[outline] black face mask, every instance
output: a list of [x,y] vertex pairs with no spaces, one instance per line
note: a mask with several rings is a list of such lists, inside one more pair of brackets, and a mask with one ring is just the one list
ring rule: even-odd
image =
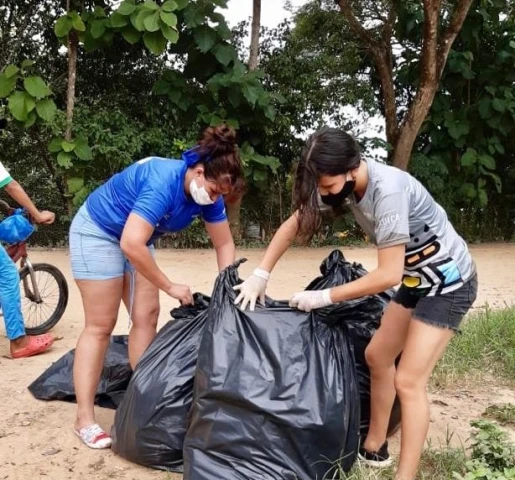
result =
[[330,193],[326,195],[321,195],[321,199],[323,203],[334,208],[335,207],[340,207],[343,203],[346,198],[354,191],[355,187],[355,180],[347,180],[341,190],[341,191],[335,194]]

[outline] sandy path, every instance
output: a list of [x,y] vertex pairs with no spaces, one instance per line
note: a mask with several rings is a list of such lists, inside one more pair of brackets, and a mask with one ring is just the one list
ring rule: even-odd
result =
[[[31,254],[32,261],[52,263],[61,269],[69,280],[70,300],[66,314],[52,333],[62,338],[48,354],[30,359],[14,361],[4,357],[9,351],[2,324],[0,328],[0,480],[49,478],[54,480],[75,479],[97,479],[105,480],[113,478],[147,480],[153,479],[170,480],[182,477],[138,467],[115,456],[110,452],[97,452],[82,447],[70,430],[74,417],[75,405],[60,402],[46,403],[34,400],[25,387],[53,362],[74,347],[83,324],[83,315],[79,295],[71,279],[67,251],[37,251]],[[432,398],[436,402],[433,409],[430,435],[434,444],[444,442],[447,426],[464,440],[467,436],[469,419],[477,417],[491,401],[515,401],[515,393],[499,388],[486,391],[461,391],[441,393]],[[492,309],[515,303],[515,245],[484,245],[471,247],[479,272],[480,286],[476,309],[488,302]],[[193,291],[210,293],[216,273],[216,264],[213,252],[208,250],[186,251],[167,250],[157,252],[158,263],[171,278],[191,285]],[[271,279],[268,292],[272,298],[288,298],[290,294],[302,288],[318,274],[319,263],[332,249],[295,249],[288,252],[280,262]],[[349,260],[359,261],[368,269],[375,267],[375,250],[368,248],[350,248],[344,250]],[[255,267],[263,252],[256,250],[238,252],[250,260],[239,269],[243,277]],[[163,294],[160,326],[169,319],[168,311],[177,304]],[[98,409],[98,419],[107,429],[112,422],[113,411]],[[115,333],[127,333],[127,314],[122,310]]]

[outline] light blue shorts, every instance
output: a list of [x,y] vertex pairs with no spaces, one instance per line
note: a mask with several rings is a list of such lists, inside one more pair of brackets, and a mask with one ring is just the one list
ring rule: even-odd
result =
[[[69,240],[71,265],[74,280],[107,280],[121,277],[126,273],[134,274],[134,268],[122,252],[119,240],[115,237],[103,231],[92,219],[85,204],[78,211],[71,224]],[[154,255],[154,249],[152,245],[149,249]]]

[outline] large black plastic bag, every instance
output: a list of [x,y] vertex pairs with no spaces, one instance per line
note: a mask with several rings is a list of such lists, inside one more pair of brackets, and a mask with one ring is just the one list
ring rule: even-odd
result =
[[172,315],[176,320],[168,323],[162,328],[138,363],[124,398],[117,411],[111,433],[113,440],[112,449],[118,454],[133,462],[153,468],[174,471],[182,471],[182,448],[187,426],[187,417],[192,403],[194,374],[200,340],[207,320],[207,307],[210,299],[199,294],[194,294],[195,304],[190,307],[181,307],[172,311]]
[[[128,357],[128,338],[125,334],[111,337],[95,399],[95,403],[102,407],[116,409],[120,402],[129,383],[132,372]],[[71,350],[54,363],[33,382],[28,388],[34,397],[41,400],[58,400],[72,402],[76,401],[73,379],[73,364],[76,350]]]
[[208,312],[208,321],[200,347],[196,373],[194,402],[184,446],[184,480],[248,480],[288,479],[309,480],[322,479],[338,460],[345,471],[351,468],[356,456],[359,438],[359,396],[348,332],[345,324],[330,326],[324,323],[316,313],[306,313],[291,309],[281,303],[253,312],[243,312],[234,305],[235,293],[232,287],[238,283],[237,264],[223,271],[218,278]]
[[[366,437],[370,421],[370,372],[365,359],[365,350],[379,325],[384,309],[394,294],[393,289],[377,295],[368,296],[341,303],[322,311],[328,323],[345,322],[350,332],[355,356],[361,403],[361,414],[360,431],[362,438]],[[307,286],[305,290],[319,290],[340,285],[359,279],[368,273],[360,264],[347,262],[341,251],[335,249],[322,263],[320,267],[321,276],[315,279]],[[390,418],[388,430],[388,436],[392,435],[399,428],[401,419],[400,404],[396,397]]]

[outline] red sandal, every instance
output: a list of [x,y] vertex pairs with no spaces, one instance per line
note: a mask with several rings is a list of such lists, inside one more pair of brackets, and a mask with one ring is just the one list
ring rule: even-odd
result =
[[26,346],[14,352],[11,352],[11,358],[15,359],[20,358],[24,358],[40,354],[50,349],[54,342],[54,337],[49,334],[41,334],[43,335],[32,336],[28,336],[28,342]]

